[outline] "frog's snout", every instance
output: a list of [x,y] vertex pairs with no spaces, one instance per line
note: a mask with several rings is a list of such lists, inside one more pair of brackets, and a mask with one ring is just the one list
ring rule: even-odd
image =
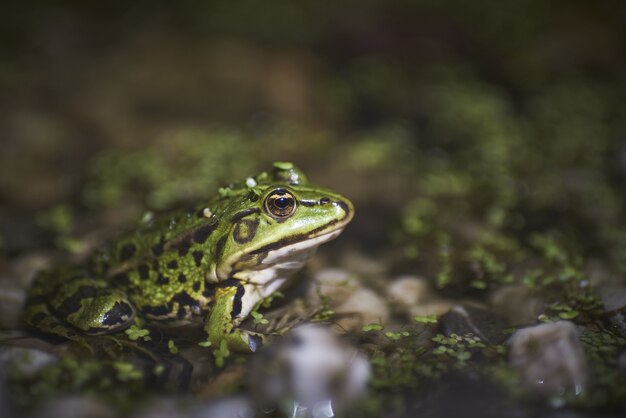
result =
[[332,199],[330,198],[324,198],[320,200],[320,204],[324,205],[329,204],[333,206],[336,212],[335,216],[338,221],[344,226],[351,221],[354,215],[354,207],[351,201],[346,198],[342,196],[338,196]]

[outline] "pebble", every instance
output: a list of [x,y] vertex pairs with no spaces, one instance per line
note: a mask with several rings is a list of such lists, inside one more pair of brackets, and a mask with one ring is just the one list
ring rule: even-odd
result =
[[622,286],[603,286],[595,290],[595,292],[602,302],[608,319],[614,330],[618,332],[622,336],[626,337],[626,287]]
[[328,268],[320,271],[315,274],[314,279],[307,292],[309,301],[316,303],[321,303],[321,297],[330,297],[336,303],[343,303],[356,290],[362,287],[360,283],[356,277],[344,270],[332,268]]
[[0,346],[0,362],[1,368],[6,370],[11,368],[22,376],[33,376],[44,367],[57,362],[58,358],[53,354],[40,350],[32,348],[26,348],[6,345],[8,346]]
[[546,301],[526,286],[518,285],[502,286],[494,291],[490,298],[490,303],[494,310],[505,318],[510,325],[515,326],[527,325],[535,323],[539,315],[544,312],[546,305]]
[[418,276],[407,276],[398,277],[390,283],[387,289],[387,297],[394,311],[405,314],[411,321],[414,316],[425,316],[434,315],[438,317],[449,311],[452,305],[451,303],[445,300],[437,298],[432,291],[427,280]]
[[409,309],[409,316],[412,318],[416,316],[428,316],[435,315],[436,317],[440,317],[450,311],[453,305],[451,302],[444,300],[438,300],[426,303],[419,305],[414,306]]
[[390,315],[389,309],[383,298],[376,292],[361,285],[358,279],[342,270],[336,269],[326,269],[317,273],[307,293],[309,305],[321,305],[323,296],[328,298],[329,308],[335,312],[339,317],[335,322],[345,330],[354,330],[371,323],[384,323],[389,319]]
[[362,328],[362,326],[373,323],[386,323],[389,319],[390,313],[387,305],[381,297],[371,289],[362,288],[355,291],[341,304],[334,308],[335,312],[340,315],[344,314],[345,316],[341,317],[336,321],[339,326],[345,330],[354,330]]
[[623,310],[626,308],[626,287],[620,286],[603,286],[595,289],[595,294],[599,297],[603,304],[606,312],[615,312]]
[[53,399],[43,404],[34,411],[30,416],[34,418],[60,417],[69,418],[113,418],[118,417],[118,414],[111,405],[88,396],[68,396],[58,399]]
[[333,416],[338,411],[346,411],[345,416],[349,416],[348,409],[351,403],[364,394],[370,374],[370,365],[366,358],[353,347],[342,341],[330,329],[315,325],[305,325],[294,329],[285,340],[260,353],[253,358],[250,381],[253,385],[252,389],[262,404],[273,404],[282,409],[286,416],[321,418]]
[[568,394],[577,395],[583,390],[587,381],[588,371],[583,349],[577,337],[576,326],[568,321],[557,322],[537,325],[521,329],[514,333],[509,340],[509,361],[512,366],[517,369],[520,376],[522,385],[530,392],[548,397],[563,396]]
[[409,309],[417,304],[424,303],[426,300],[431,298],[428,281],[420,277],[410,276],[401,276],[392,281],[387,288],[387,295],[389,299],[393,304],[405,309]]
[[211,402],[200,408],[190,415],[190,418],[227,418],[231,417],[236,418],[253,418],[257,416],[250,400],[244,396],[234,396]]

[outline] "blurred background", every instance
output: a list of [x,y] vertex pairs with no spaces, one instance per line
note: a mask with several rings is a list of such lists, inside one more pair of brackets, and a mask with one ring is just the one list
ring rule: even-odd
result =
[[[533,317],[572,319],[583,327],[607,318],[587,289],[623,289],[626,262],[626,5],[623,1],[495,1],[367,0],[335,2],[303,1],[219,1],[35,2],[5,4],[0,19],[0,249],[3,271],[32,270],[46,250],[78,259],[118,231],[129,227],[146,209],[165,210],[211,195],[220,186],[269,168],[272,161],[293,161],[315,182],[343,192],[355,202],[358,216],[334,247],[342,250],[333,262],[351,270],[350,257],[377,259],[373,270],[384,271],[370,286],[384,286],[384,277],[417,273],[444,297],[474,299],[511,318],[529,313],[524,301],[518,310],[509,302],[493,303],[493,294],[504,286],[518,285],[549,296]],[[617,388],[613,398],[593,399],[597,406],[620,398],[624,382],[601,378],[601,391]],[[594,373],[601,375],[616,365],[620,340],[615,340],[614,362]],[[626,335],[624,320],[613,327],[620,339]],[[617,309],[626,306],[624,295]]]

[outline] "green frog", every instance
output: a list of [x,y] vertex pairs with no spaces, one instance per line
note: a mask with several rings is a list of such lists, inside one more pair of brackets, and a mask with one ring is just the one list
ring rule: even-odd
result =
[[119,238],[108,250],[95,253],[82,267],[59,267],[39,273],[28,294],[23,317],[26,324],[41,331],[71,339],[79,339],[86,335],[116,334],[123,331],[133,324],[147,323],[157,327],[175,327],[203,323],[211,345],[219,347],[224,340],[230,349],[238,351],[254,351],[264,343],[265,336],[238,327],[260,301],[277,291],[291,275],[302,267],[318,246],[338,236],[353,217],[354,209],[350,201],[338,193],[310,183],[302,172],[292,163],[274,163],[274,169],[270,174],[265,172],[220,190],[216,197],[188,210],[176,212],[166,216],[145,216],[136,231]]

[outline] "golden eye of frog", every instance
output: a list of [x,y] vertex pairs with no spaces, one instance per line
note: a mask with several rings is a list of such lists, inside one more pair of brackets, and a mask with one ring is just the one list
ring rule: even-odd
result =
[[303,266],[319,245],[338,236],[353,217],[354,209],[350,201],[338,193],[309,183],[304,174],[290,163],[275,163],[273,172],[250,177],[236,185],[221,189],[216,197],[200,204],[195,209],[172,213],[168,216],[146,218],[135,231],[120,238],[109,250],[97,253],[83,267],[61,267],[40,273],[30,289],[23,317],[27,324],[39,330],[72,339],[83,334],[91,335],[117,333],[134,324],[137,319],[156,325],[174,327],[203,321],[211,345],[218,346],[225,340],[231,349],[242,351],[255,351],[264,337],[238,328],[259,301],[277,291],[291,275]]

